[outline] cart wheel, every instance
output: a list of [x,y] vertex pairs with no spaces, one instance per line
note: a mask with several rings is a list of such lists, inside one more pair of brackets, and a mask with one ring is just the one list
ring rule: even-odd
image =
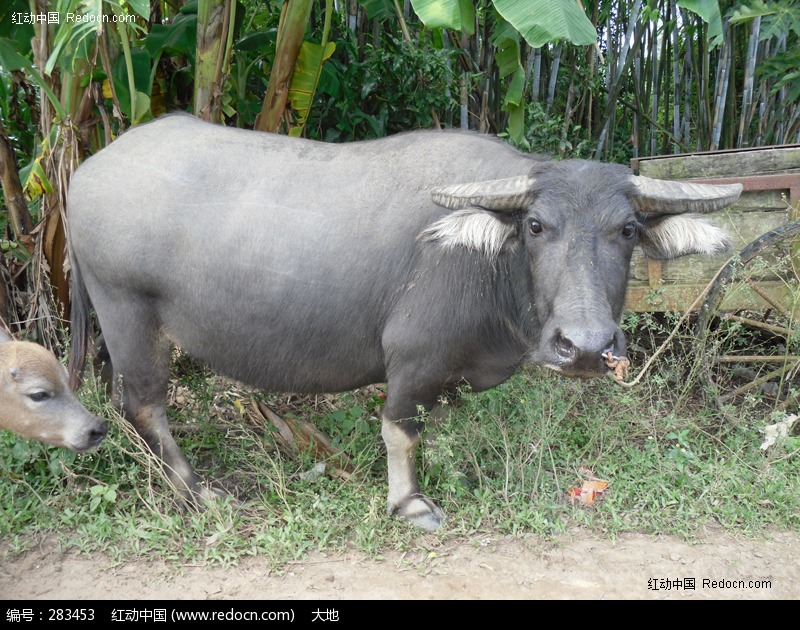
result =
[[800,260],[800,221],[792,221],[757,238],[724,267],[712,287],[700,311],[697,327],[697,335],[702,381],[722,410],[747,403],[761,406],[765,409],[782,410],[797,402],[800,392],[800,283],[798,271]]

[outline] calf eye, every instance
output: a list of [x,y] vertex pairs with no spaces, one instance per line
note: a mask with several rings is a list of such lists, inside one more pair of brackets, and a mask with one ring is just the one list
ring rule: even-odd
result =
[[543,226],[539,221],[535,219],[531,219],[529,222],[529,227],[531,234],[536,235],[540,235],[543,231]]
[[623,227],[622,232],[623,237],[629,239],[633,237],[636,233],[636,226],[633,222],[629,222]]
[[50,394],[45,391],[36,391],[27,395],[32,401],[37,402],[41,402],[46,400],[50,398]]

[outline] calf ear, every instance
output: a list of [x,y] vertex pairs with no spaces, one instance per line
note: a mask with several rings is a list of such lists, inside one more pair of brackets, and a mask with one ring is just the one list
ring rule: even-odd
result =
[[505,244],[517,231],[516,224],[513,218],[508,214],[494,212],[480,208],[463,208],[450,213],[432,224],[422,231],[418,238],[424,241],[434,241],[446,248],[464,247],[481,252],[491,257],[497,256]]
[[1,326],[0,327],[0,344],[8,342],[13,340],[13,339],[9,333]]
[[675,258],[690,254],[716,255],[725,253],[731,246],[731,238],[726,232],[699,215],[691,214],[682,214],[645,219],[640,235],[639,243],[647,256],[654,259],[663,260]]

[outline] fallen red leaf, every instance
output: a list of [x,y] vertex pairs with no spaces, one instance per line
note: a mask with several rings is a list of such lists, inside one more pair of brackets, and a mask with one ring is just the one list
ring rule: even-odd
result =
[[608,481],[598,479],[594,476],[594,472],[586,466],[582,466],[579,470],[579,474],[585,478],[580,488],[576,487],[572,488],[568,491],[568,497],[573,504],[577,501],[585,505],[591,504],[599,494],[603,493],[609,485]]

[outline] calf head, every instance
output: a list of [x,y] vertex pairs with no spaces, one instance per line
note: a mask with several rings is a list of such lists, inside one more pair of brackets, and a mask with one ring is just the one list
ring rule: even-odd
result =
[[626,356],[626,345],[620,324],[633,248],[638,243],[651,258],[666,259],[695,253],[714,254],[725,252],[729,245],[728,235],[697,214],[725,208],[739,197],[741,185],[705,185],[657,180],[634,176],[624,166],[577,160],[538,163],[528,176],[454,185],[432,191],[433,201],[454,211],[426,229],[423,238],[440,241],[443,246],[467,246],[493,258],[507,253],[525,257],[525,305],[532,338],[529,362],[543,365],[570,376],[591,377],[608,372],[607,355]]
[[68,373],[52,353],[37,344],[13,340],[6,332],[0,329],[0,429],[10,430],[24,437],[79,452],[95,448],[107,433],[107,423],[88,412],[75,397],[68,385]]

